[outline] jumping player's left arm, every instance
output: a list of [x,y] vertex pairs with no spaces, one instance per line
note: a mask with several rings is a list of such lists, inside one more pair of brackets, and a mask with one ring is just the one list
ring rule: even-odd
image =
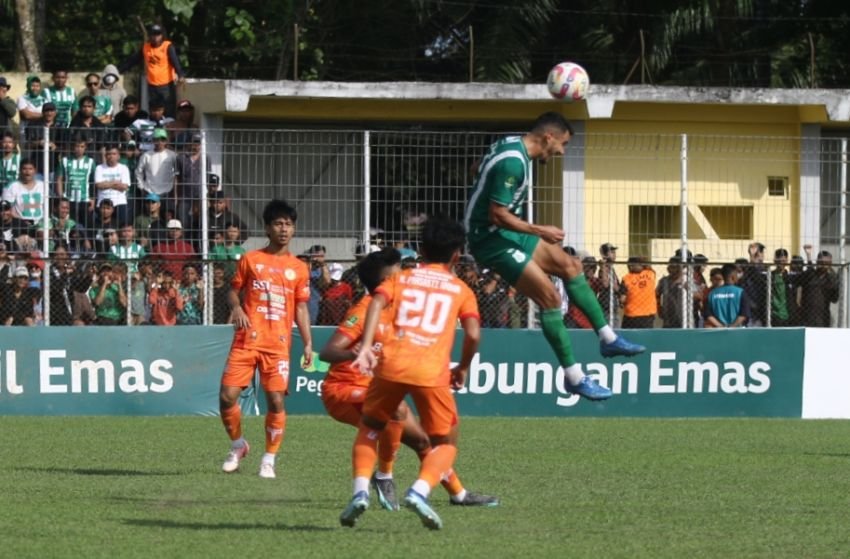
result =
[[460,308],[459,316],[464,333],[463,343],[460,361],[451,371],[451,387],[456,390],[462,388],[465,384],[466,376],[472,361],[478,349],[480,341],[480,320],[476,296],[468,288],[463,290],[464,300]]

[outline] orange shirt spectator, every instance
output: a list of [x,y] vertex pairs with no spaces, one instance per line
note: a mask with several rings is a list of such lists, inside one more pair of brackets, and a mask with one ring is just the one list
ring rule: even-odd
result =
[[178,311],[183,310],[184,304],[182,297],[174,286],[174,281],[173,277],[169,272],[165,272],[161,283],[151,290],[149,297],[149,302],[151,306],[151,319],[154,324],[164,326],[172,326],[176,324]]

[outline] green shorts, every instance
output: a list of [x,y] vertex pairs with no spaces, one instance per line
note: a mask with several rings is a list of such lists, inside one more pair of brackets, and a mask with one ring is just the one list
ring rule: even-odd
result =
[[535,249],[540,239],[533,235],[509,231],[497,231],[475,242],[470,241],[469,248],[480,268],[489,268],[493,269],[512,285],[516,285],[525,267],[531,260]]

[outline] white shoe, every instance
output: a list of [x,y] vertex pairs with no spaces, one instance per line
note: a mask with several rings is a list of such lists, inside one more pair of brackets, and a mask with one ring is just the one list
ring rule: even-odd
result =
[[259,477],[266,479],[276,479],[275,469],[274,465],[270,463],[266,462],[262,462],[260,466],[259,473]]
[[237,471],[239,468],[240,460],[249,454],[249,446],[246,441],[244,445],[236,449],[232,449],[228,454],[222,466],[222,470],[226,473],[231,473]]

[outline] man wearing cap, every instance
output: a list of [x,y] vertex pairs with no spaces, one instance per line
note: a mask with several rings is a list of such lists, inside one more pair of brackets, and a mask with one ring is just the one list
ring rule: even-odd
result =
[[601,289],[597,295],[600,305],[609,323],[615,328],[620,326],[620,317],[619,310],[621,306],[618,294],[620,290],[620,281],[614,266],[616,259],[616,252],[619,248],[610,243],[604,243],[600,248],[599,276]]
[[308,303],[308,308],[312,325],[318,324],[318,320],[320,301],[324,290],[330,286],[331,282],[328,266],[325,260],[326,250],[324,246],[316,244],[310,247],[305,254],[309,262],[310,274],[310,299]]
[[148,250],[165,239],[165,232],[167,223],[163,217],[161,211],[161,200],[158,194],[152,193],[147,193],[144,199],[144,207],[141,214],[137,215],[134,222],[135,228],[139,235],[140,244]]
[[208,202],[209,206],[208,215],[208,225],[211,239],[215,233],[220,232],[223,236],[228,224],[235,224],[239,227],[241,234],[241,241],[244,242],[247,238],[247,232],[243,222],[239,216],[228,208],[226,198],[222,190],[215,190],[208,193]]
[[4,303],[0,308],[2,315],[2,322],[7,326],[35,326],[35,304],[40,298],[39,290],[29,286],[29,272],[25,266],[18,266],[14,272],[12,285],[7,290]]
[[177,105],[177,114],[175,120],[167,124],[166,126],[173,144],[178,152],[182,152],[194,142],[200,144],[199,127],[195,120],[195,108],[191,101],[187,99],[182,99]]
[[56,119],[57,127],[63,128],[68,127],[72,118],[72,107],[76,99],[76,95],[72,87],[67,85],[68,75],[66,69],[58,69],[53,72],[52,77],[53,85],[45,89],[45,96],[47,101],[53,104],[57,112]]
[[153,132],[154,149],[142,154],[136,169],[136,177],[139,190],[145,193],[154,193],[160,196],[165,211],[175,211],[174,188],[178,174],[176,153],[167,148],[168,140],[168,135],[166,130],[162,128],[156,128]]
[[171,117],[175,116],[176,84],[185,82],[185,74],[180,63],[176,50],[171,41],[165,40],[162,27],[158,24],[152,24],[147,27],[148,41],[135,53],[119,65],[118,70],[121,74],[138,64],[144,62],[149,99],[160,98],[166,103],[166,114]]
[[175,190],[175,196],[177,207],[177,215],[185,224],[189,222],[194,204],[200,206],[203,173],[209,173],[211,169],[209,157],[203,163],[201,159],[201,138],[199,134],[193,134],[191,138],[188,151],[180,153],[177,158],[177,171],[178,177]]
[[174,277],[181,277],[183,268],[186,263],[193,261],[196,253],[193,246],[183,239],[183,224],[178,220],[172,219],[167,222],[167,234],[168,240],[158,243],[154,245],[151,254],[155,255],[159,260],[164,261],[161,267],[163,271],[169,270]]
[[76,222],[88,227],[93,216],[95,204],[92,188],[95,174],[96,162],[86,153],[87,143],[83,138],[79,137],[72,140],[72,156],[62,157],[56,171],[56,190],[58,196],[67,198],[71,205],[71,213]]
[[119,161],[120,154],[117,145],[110,145],[106,150],[106,162],[96,167],[94,175],[94,183],[97,194],[97,205],[107,199],[111,201],[115,209],[115,218],[119,226],[132,221],[132,216],[128,204],[127,192],[131,181],[128,168]]
[[17,109],[15,100],[7,95],[11,86],[10,85],[4,76],[0,76],[0,132],[7,131],[12,129],[12,120],[17,113]]

